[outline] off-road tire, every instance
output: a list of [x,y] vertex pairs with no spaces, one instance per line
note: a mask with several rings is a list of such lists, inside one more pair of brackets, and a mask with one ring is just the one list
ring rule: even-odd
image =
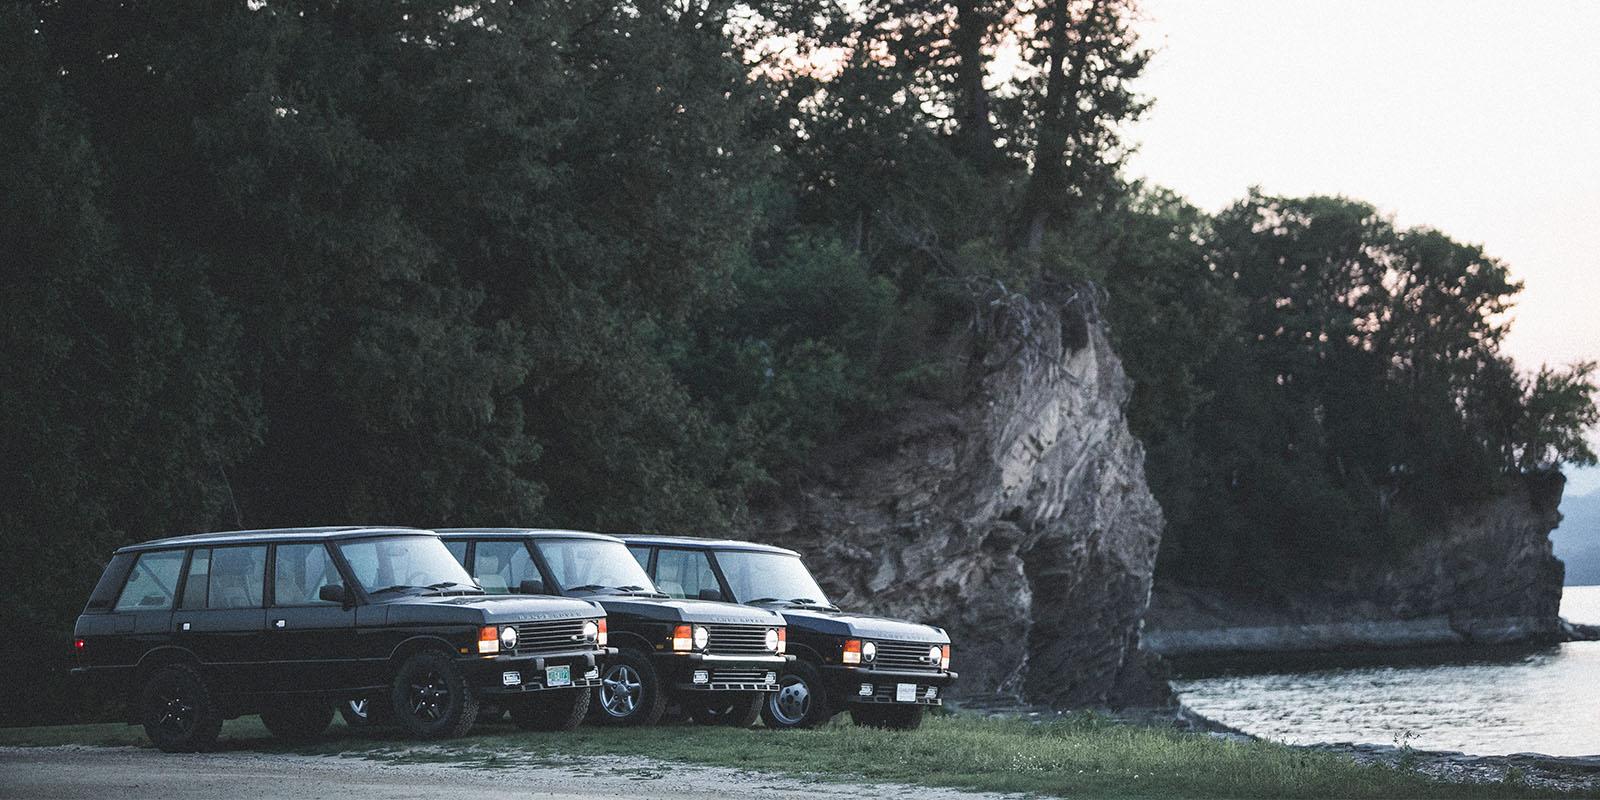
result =
[[550,731],[570,731],[576,729],[584,720],[590,709],[592,692],[588,689],[572,689],[568,690],[546,690],[521,699],[510,706],[511,719],[516,726],[525,730]]
[[186,664],[170,664],[158,668],[150,674],[141,688],[138,701],[138,717],[151,741],[163,752],[202,752],[214,748],[223,723],[223,713],[209,686],[195,668]]
[[756,692],[741,692],[735,693],[716,692],[707,694],[702,698],[696,698],[686,701],[689,717],[698,724],[744,728],[752,727],[760,717],[766,704],[766,693]]
[[787,666],[779,678],[779,691],[765,695],[760,714],[766,726],[778,730],[809,728],[824,724],[834,716],[835,712],[832,698],[828,694],[815,667],[805,661],[796,661]]
[[[594,690],[597,721],[603,724],[624,726],[653,725],[660,721],[666,709],[666,691],[648,654],[624,647],[600,669],[602,685]],[[627,692],[631,705],[620,699],[624,683],[633,684],[633,688]]]
[[392,682],[390,694],[391,712],[395,723],[410,736],[427,739],[452,738],[465,735],[476,721],[479,709],[479,698],[468,683],[457,661],[447,654],[435,651],[424,651],[410,656],[401,663]]

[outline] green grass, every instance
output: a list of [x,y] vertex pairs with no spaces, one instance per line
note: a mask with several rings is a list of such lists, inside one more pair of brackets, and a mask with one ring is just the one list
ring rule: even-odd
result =
[[[793,774],[847,782],[893,782],[1070,797],[1342,797],[1494,798],[1548,795],[1514,783],[1478,785],[1438,783],[1399,769],[1357,766],[1345,757],[1262,742],[1236,743],[1199,735],[1117,724],[1085,716],[1044,723],[965,716],[930,717],[916,732],[882,732],[838,723],[813,731],[737,730],[678,725],[641,729],[584,728],[569,734],[525,733],[503,724],[481,726],[469,738],[422,746],[389,734],[354,732],[336,725],[328,738],[309,747],[286,748],[270,739],[255,717],[230,721],[224,729],[223,749],[334,754],[398,762],[448,762],[485,769],[534,763],[558,763],[564,755],[643,755],[666,760]],[[119,724],[0,729],[0,745],[148,745],[140,729]]]

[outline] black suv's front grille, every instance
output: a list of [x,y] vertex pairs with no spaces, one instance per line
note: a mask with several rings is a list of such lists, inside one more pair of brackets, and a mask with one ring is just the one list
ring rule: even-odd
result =
[[518,635],[518,642],[514,652],[521,654],[579,649],[587,646],[583,636],[583,627],[588,620],[577,619],[518,623],[514,625]]
[[930,651],[937,645],[924,643],[876,641],[876,657],[873,663],[877,666],[888,668],[938,670],[939,664],[937,659],[930,663],[928,659]]
[[706,652],[713,654],[730,655],[771,655],[772,651],[766,647],[766,634],[770,627],[757,625],[709,625],[709,638]]

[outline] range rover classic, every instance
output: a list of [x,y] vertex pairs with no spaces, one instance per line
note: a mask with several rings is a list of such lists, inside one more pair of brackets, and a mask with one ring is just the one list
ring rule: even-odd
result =
[[925,709],[941,705],[943,692],[958,676],[950,668],[950,638],[941,628],[889,618],[843,612],[829,602],[796,551],[756,543],[669,536],[622,536],[633,556],[670,595],[672,588],[780,611],[789,627],[789,651],[798,658],[781,673],[780,686],[760,711],[767,726],[779,729],[813,727],[848,709],[855,724],[894,729],[918,728]]
[[543,593],[596,600],[607,612],[611,643],[618,651],[605,665],[590,715],[601,723],[628,725],[655,724],[672,705],[699,723],[746,727],[755,723],[787,662],[785,625],[780,615],[764,609],[687,597],[671,598],[657,588],[618,538],[585,532],[530,529],[461,529],[440,531],[451,551],[486,590]]
[[116,550],[75,627],[76,674],[94,690],[128,700],[129,723],[142,724],[154,744],[168,752],[205,750],[215,742],[224,719],[256,713],[277,737],[300,741],[321,734],[331,722],[335,704],[362,697],[385,706],[388,718],[416,738],[464,735],[487,699],[510,708],[519,726],[542,729],[570,729],[583,720],[607,650],[604,610],[589,601],[553,597],[487,596],[431,531],[399,528],[307,528],[198,534],[139,543]]

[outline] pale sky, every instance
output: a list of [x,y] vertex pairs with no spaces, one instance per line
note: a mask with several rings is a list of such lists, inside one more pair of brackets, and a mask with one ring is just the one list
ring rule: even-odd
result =
[[[1404,226],[1430,225],[1503,259],[1524,284],[1506,347],[1524,368],[1600,359],[1600,2],[1589,0],[1510,2],[1399,0],[1360,2],[1257,0],[1144,0],[1143,41],[1158,51],[1140,86],[1156,105],[1130,132],[1141,148],[1130,160],[1130,173],[1176,190],[1203,208],[1216,210],[1243,196],[1251,184],[1278,195],[1343,194],[1375,204]],[[1600,489],[1600,468],[1569,473],[1568,496]]]

